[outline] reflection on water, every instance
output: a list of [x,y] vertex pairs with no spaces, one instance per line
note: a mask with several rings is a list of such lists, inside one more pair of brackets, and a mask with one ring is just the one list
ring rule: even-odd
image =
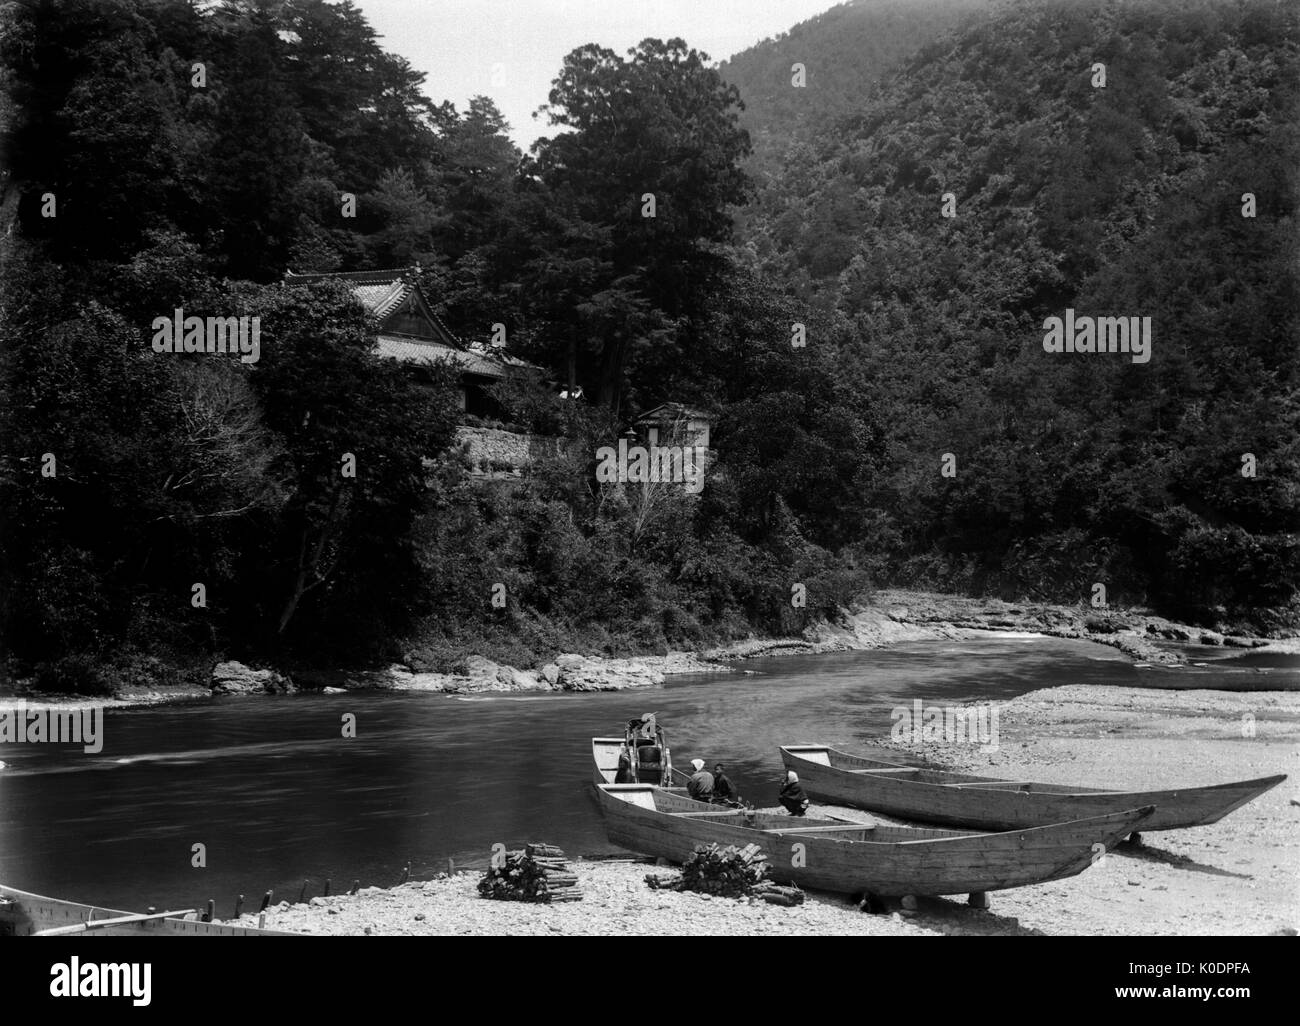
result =
[[[107,713],[101,754],[54,746],[6,745],[0,781],[0,881],[24,889],[121,908],[189,907],[215,897],[219,915],[230,915],[236,894],[255,904],[265,889],[295,901],[306,879],[315,894],[329,877],[336,892],[358,878],[363,885],[395,883],[408,860],[415,878],[434,874],[452,857],[461,865],[484,864],[491,844],[546,840],[574,854],[610,853],[590,790],[589,740],[648,710],[658,713],[679,766],[696,756],[723,762],[743,795],[761,804],[773,803],[780,769],[777,744],[819,740],[852,747],[889,731],[891,707],[922,700],[1004,699],[1041,687],[1070,683],[1133,683],[1135,671],[1117,652],[1081,642],[1031,638],[979,639],[909,645],[881,651],[767,659],[741,664],[753,674],[677,676],[666,688],[608,694],[449,697],[439,695],[362,693],[332,696],[232,699]],[[340,736],[344,713],[357,716],[356,739]],[[191,866],[194,844],[206,845],[206,869]]]

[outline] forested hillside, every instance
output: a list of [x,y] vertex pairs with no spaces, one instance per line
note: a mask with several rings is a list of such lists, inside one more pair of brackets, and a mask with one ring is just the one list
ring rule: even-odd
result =
[[[797,25],[774,39],[767,39],[725,61],[719,69],[725,79],[737,87],[746,106],[740,122],[750,134],[755,153],[753,167],[767,173],[793,143],[805,141],[842,117],[859,112],[880,81],[904,66],[924,44],[931,43],[967,19],[989,10],[991,0],[852,0]],[[797,65],[802,65],[803,87],[792,89]]]
[[[1300,12],[1280,0],[1029,0],[962,22],[973,3],[845,5],[720,70],[683,40],[647,40],[624,56],[590,43],[566,57],[548,99],[554,135],[520,155],[489,97],[460,110],[425,94],[424,77],[380,47],[358,8],[316,0],[191,4],[165,0],[46,0],[6,7],[0,40],[11,231],[4,242],[0,350],[0,613],[9,654],[53,685],[97,689],[105,665],[148,678],[225,653],[281,662],[407,660],[440,666],[476,651],[522,667],[560,650],[647,651],[758,632],[793,632],[886,582],[1083,603],[1096,593],[1213,625],[1295,628],[1300,500],[1296,225]],[[510,351],[542,367],[541,379],[499,392],[512,423],[573,441],[513,484],[488,488],[467,479],[452,444],[459,413],[449,373],[422,384],[373,351],[375,326],[339,285],[281,286],[283,274],[418,264],[435,310],[467,340],[504,324]],[[714,411],[714,468],[701,494],[598,482],[593,461],[642,412],[670,400]],[[149,322],[182,306],[190,313],[264,319],[259,362],[153,352]],[[1150,354],[1046,352],[1048,318],[1150,318]],[[754,157],[739,106],[746,92],[761,151]],[[571,368],[585,401],[558,398]],[[807,64],[807,88],[790,84],[793,61]]]
[[[766,188],[748,236],[765,273],[792,286],[809,303],[833,309],[894,465],[873,482],[875,500],[916,572],[944,574],[953,586],[995,587],[1032,594],[1109,580],[1115,593],[1202,615],[1218,604],[1281,604],[1295,579],[1297,511],[1297,282],[1296,278],[1297,10],[1283,3],[1009,4],[992,21],[932,45],[870,106],[821,133]],[[1150,315],[1155,339],[1149,364],[1137,365],[1120,355],[1045,354],[1042,322],[1070,307],[1099,315]],[[940,479],[932,466],[943,451],[957,455],[958,475]],[[1094,85],[1096,64],[1105,64],[1105,85]]]

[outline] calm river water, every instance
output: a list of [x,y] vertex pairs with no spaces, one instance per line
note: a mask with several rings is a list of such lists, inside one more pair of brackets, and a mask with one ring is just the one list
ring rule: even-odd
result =
[[[544,840],[577,855],[611,853],[591,792],[590,740],[647,711],[658,712],[678,766],[697,756],[726,763],[743,796],[761,805],[774,803],[781,768],[777,744],[824,741],[850,748],[889,731],[891,708],[912,702],[1006,699],[1034,689],[1068,683],[1134,683],[1134,669],[1116,652],[1093,644],[1045,638],[983,637],[865,652],[755,660],[740,665],[751,673],[674,676],[664,688],[605,694],[468,696],[370,693],[220,700],[113,712],[106,716],[102,754],[54,745],[3,745],[0,779],[0,881],[26,890],[125,909],[193,907],[215,897],[219,916],[231,915],[234,897],[242,892],[254,909],[267,887],[294,901],[308,878],[312,895],[331,877],[336,892],[358,878],[363,885],[393,885],[409,860],[414,878],[432,876],[452,857],[461,865],[485,865],[491,844]],[[342,714],[357,716],[357,738],[341,738]],[[191,867],[191,846],[206,845],[207,868]]]

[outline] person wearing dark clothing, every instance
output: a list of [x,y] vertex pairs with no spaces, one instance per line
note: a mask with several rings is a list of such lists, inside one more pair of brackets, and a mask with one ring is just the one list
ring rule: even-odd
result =
[[713,789],[714,800],[720,802],[734,802],[738,801],[738,795],[732,783],[725,774],[723,764],[715,764],[713,775],[714,780]]
[[794,771],[787,772],[787,778],[779,793],[779,801],[792,816],[803,817],[811,801],[798,783],[798,776]]
[[688,794],[693,800],[709,803],[713,798],[715,782],[713,776],[706,770],[704,760],[696,759],[691,762],[694,773],[690,778],[687,786]]
[[635,783],[635,777],[632,771],[631,766],[630,758],[626,748],[619,755],[616,775],[614,783],[618,784]]

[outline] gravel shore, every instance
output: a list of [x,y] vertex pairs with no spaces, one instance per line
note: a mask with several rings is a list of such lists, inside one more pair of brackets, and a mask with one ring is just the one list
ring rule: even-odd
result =
[[[479,872],[453,876],[270,909],[266,925],[316,935],[758,935],[1216,935],[1294,934],[1300,926],[1300,809],[1294,777],[1215,825],[1145,835],[1141,846],[1124,845],[1079,876],[1064,881],[990,893],[990,911],[971,910],[961,897],[921,899],[916,913],[904,913],[893,900],[882,915],[861,914],[841,896],[810,894],[805,905],[793,908],[650,889],[643,879],[654,868],[645,860],[573,861],[585,900],[553,907],[484,900],[474,892]],[[924,754],[942,763],[999,776],[1120,788],[1157,788],[1217,783],[1295,770],[1300,748],[1300,695],[1292,693],[1155,692],[1124,688],[1071,686],[1033,692],[1000,706],[1000,748],[926,745]],[[823,806],[813,809],[868,820],[866,813]]]

